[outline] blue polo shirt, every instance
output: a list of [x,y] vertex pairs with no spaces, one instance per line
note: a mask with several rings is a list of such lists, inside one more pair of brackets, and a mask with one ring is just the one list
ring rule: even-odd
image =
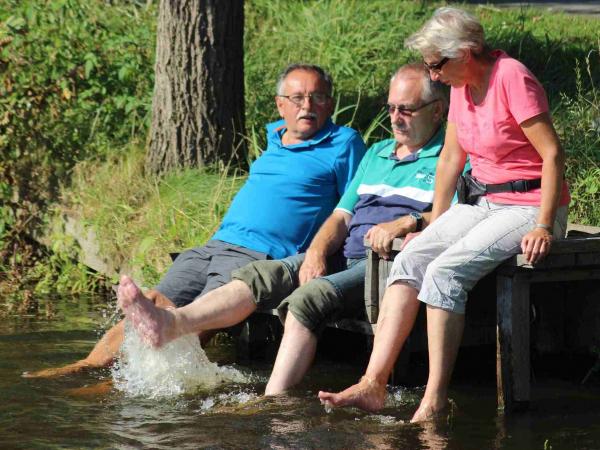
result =
[[349,225],[349,233],[344,246],[344,257],[349,258],[361,258],[365,256],[363,238],[367,231],[374,225],[395,220],[412,212],[426,212],[431,210],[433,201],[435,173],[437,162],[443,143],[444,132],[441,127],[424,147],[399,161],[395,155],[396,141],[392,139],[384,140],[373,145],[363,159],[350,186],[338,204],[336,208],[353,215]]
[[281,120],[267,125],[267,149],[251,166],[247,181],[235,197],[218,230],[213,238],[268,254],[275,259],[280,259],[306,250],[316,232],[330,214],[350,184],[366,149],[361,137],[354,129],[336,125],[329,119],[320,131],[311,139],[298,144],[285,146],[281,139],[285,131],[285,122]]

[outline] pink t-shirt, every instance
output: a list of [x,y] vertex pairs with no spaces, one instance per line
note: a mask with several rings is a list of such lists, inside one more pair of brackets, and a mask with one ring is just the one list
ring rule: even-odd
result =
[[[490,77],[488,90],[483,101],[477,105],[473,102],[467,85],[459,88],[451,87],[450,104],[448,121],[455,124],[459,143],[465,152],[469,155],[473,176],[486,184],[496,184],[515,180],[540,178],[542,171],[542,159],[526,137],[519,124],[526,120],[549,110],[548,103],[542,86],[532,73],[521,63],[500,50],[495,50],[491,53],[497,57]],[[539,206],[541,201],[541,188],[522,193],[508,193],[489,194],[485,197],[492,202],[522,205],[532,205]],[[568,186],[564,182],[560,205],[569,204]]]

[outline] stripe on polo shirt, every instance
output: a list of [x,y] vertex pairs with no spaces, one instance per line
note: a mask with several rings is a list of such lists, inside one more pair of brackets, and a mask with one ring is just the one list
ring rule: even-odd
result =
[[432,203],[434,195],[434,191],[421,189],[412,186],[396,187],[383,184],[375,185],[369,185],[361,184],[357,190],[357,194],[360,196],[369,195],[373,195],[381,197],[398,196],[405,197],[425,203]]

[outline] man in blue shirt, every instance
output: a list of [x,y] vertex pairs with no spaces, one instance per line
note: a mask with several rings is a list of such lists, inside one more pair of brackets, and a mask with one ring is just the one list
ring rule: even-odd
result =
[[[316,232],[332,211],[350,183],[358,165],[365,152],[364,141],[354,129],[335,125],[331,120],[334,107],[332,99],[333,84],[330,75],[316,65],[294,64],[287,67],[280,76],[277,85],[276,106],[283,120],[267,125],[267,150],[252,164],[247,181],[237,194],[216,233],[204,246],[189,250],[181,254],[157,286],[146,293],[146,297],[159,307],[182,307],[230,281],[231,272],[253,261],[284,258],[306,250]],[[93,367],[101,367],[111,363],[123,341],[124,326],[122,321],[106,333],[86,358],[66,367],[23,374],[30,377],[62,375]]]
[[358,315],[364,313],[365,235],[370,241],[372,248],[384,257],[388,257],[393,239],[421,229],[428,219],[433,201],[435,169],[443,139],[442,123],[445,111],[445,102],[441,85],[430,80],[429,73],[421,63],[401,67],[392,78],[388,98],[388,110],[394,137],[374,145],[363,158],[355,177],[334,211],[320,228],[306,252],[275,261],[256,261],[232,273],[233,281],[207,294],[203,300],[174,311],[166,311],[154,307],[128,277],[122,278],[118,293],[119,305],[128,317],[135,317],[134,326],[148,344],[158,347],[181,335],[230,326],[243,320],[256,309],[277,309],[284,324],[284,333],[272,374],[266,388],[266,395],[278,394],[299,382],[312,363],[319,334],[328,322],[341,317]]

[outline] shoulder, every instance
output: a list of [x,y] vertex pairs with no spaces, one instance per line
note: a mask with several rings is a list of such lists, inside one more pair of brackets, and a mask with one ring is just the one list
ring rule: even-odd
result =
[[371,166],[371,168],[373,164],[378,165],[378,161],[389,161],[388,156],[393,152],[396,142],[394,139],[387,139],[378,142],[370,146],[362,159],[361,164],[364,168]]
[[282,119],[266,124],[265,128],[266,130],[267,135],[269,135],[285,127],[285,121]]
[[530,78],[538,81],[533,74],[522,62],[503,53],[499,57],[497,63],[496,77],[504,82],[509,82],[516,80],[521,80],[524,78]]
[[350,155],[357,156],[361,158],[364,156],[366,149],[362,136],[354,129],[349,127],[336,125],[332,123],[330,145],[335,149],[335,153],[340,157],[345,155],[350,156]]
[[270,123],[266,124],[265,128],[266,132],[267,150],[273,146],[273,145],[277,146],[281,145],[281,140],[280,131],[285,128],[285,121],[281,119]]
[[360,134],[355,129],[348,127],[338,125],[332,122],[331,127],[331,135],[334,142],[342,144],[343,143],[358,139],[362,141]]

